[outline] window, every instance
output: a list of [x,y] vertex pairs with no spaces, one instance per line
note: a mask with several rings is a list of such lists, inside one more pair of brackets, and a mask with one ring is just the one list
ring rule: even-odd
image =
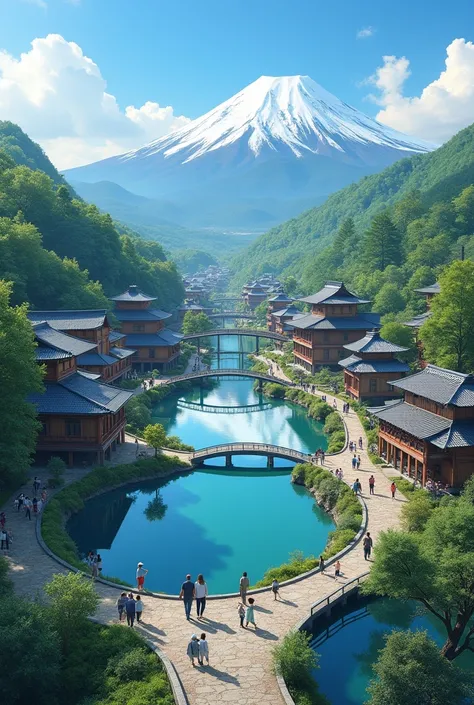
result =
[[155,349],[153,348],[149,348],[148,355],[149,358],[155,358]]
[[136,332],[141,332],[145,331],[145,326],[144,324],[134,323],[133,326],[133,331]]
[[329,360],[330,354],[330,353],[329,349],[324,349],[323,352],[323,360]]
[[66,436],[73,437],[77,437],[81,436],[81,425],[80,421],[72,420],[66,420],[65,426],[66,430]]
[[377,379],[375,378],[371,378],[369,381],[369,391],[372,392],[376,392],[377,390]]

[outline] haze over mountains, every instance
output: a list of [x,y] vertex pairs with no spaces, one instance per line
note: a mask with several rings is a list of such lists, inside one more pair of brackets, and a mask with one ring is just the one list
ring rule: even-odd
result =
[[[181,226],[196,228],[264,229],[323,201],[327,195],[367,174],[376,172],[404,157],[430,151],[433,146],[402,134],[384,126],[333,96],[307,76],[271,77],[263,76],[227,101],[173,133],[131,152],[67,171],[65,175],[81,195],[90,200],[93,183],[102,182],[94,199],[102,207],[101,200],[107,200],[107,207],[115,217],[130,223],[135,223],[138,209],[149,225],[177,223]],[[117,185],[128,191],[115,200]],[[142,197],[139,204],[135,196]]]

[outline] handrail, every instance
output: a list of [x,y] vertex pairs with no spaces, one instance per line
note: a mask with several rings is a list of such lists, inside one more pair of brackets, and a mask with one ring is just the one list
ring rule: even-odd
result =
[[369,575],[369,570],[348,582],[343,585],[332,593],[327,596],[311,606],[311,617],[320,609],[322,605],[328,606],[337,599],[342,596],[348,592],[347,588],[351,587],[351,591],[355,586],[359,586],[362,581]]
[[272,402],[263,402],[262,404],[258,404],[239,406],[221,406],[201,404],[199,402],[195,402],[182,400],[178,400],[177,404],[178,408],[184,408],[194,410],[199,410],[205,413],[228,414],[237,414],[257,412],[263,411],[272,408]]
[[264,452],[275,455],[282,455],[299,459],[310,459],[310,455],[301,451],[296,450],[270,444],[244,442],[239,443],[220,444],[197,450],[190,455],[190,459],[205,457],[209,455],[230,453],[234,452],[255,451]]
[[224,335],[236,335],[249,336],[262,338],[266,338],[283,342],[289,342],[287,337],[277,333],[271,332],[265,329],[237,328],[219,328],[204,332],[187,334],[183,336],[183,340],[188,340],[205,337],[210,337]]
[[211,369],[182,374],[162,380],[160,384],[169,384],[192,379],[198,379],[202,377],[223,376],[237,376],[248,377],[270,382],[282,384],[284,386],[294,386],[292,383],[277,377],[268,374],[256,372],[249,370],[230,368],[223,368],[219,369]]

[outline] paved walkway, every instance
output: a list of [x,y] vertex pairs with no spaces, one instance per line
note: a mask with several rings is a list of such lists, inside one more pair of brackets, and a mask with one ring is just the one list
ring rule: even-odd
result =
[[[143,634],[163,650],[174,663],[187,695],[190,705],[216,705],[222,703],[238,703],[242,705],[282,705],[283,701],[274,676],[271,671],[271,650],[275,643],[308,613],[310,604],[338,588],[332,572],[330,568],[327,575],[317,574],[281,590],[282,601],[275,602],[270,592],[256,595],[256,615],[259,631],[240,629],[239,624],[236,598],[208,601],[203,622],[186,622],[182,602],[144,596]],[[16,589],[19,593],[31,596],[41,593],[42,586],[53,574],[62,571],[61,567],[42,552],[35,540],[34,522],[14,513],[10,505],[5,507],[8,517],[8,524],[15,535],[10,559],[12,574]],[[403,498],[400,494],[395,501],[390,498],[389,483],[380,470],[371,465],[364,448],[360,453],[362,461],[360,470],[352,471],[351,454],[347,451],[326,460],[326,467],[333,469],[342,467],[346,481],[351,482],[356,476],[360,478],[369,512],[369,529],[376,543],[379,532],[397,525]],[[210,652],[210,667],[192,668],[186,656],[186,647],[192,633],[207,632]],[[342,561],[342,582],[353,578],[367,570],[368,564],[363,557],[362,546],[358,545]],[[116,608],[117,590],[98,584],[97,589],[102,599],[97,617],[106,622],[116,622]],[[361,434],[365,438],[361,425],[355,413],[351,411],[345,418],[351,440],[357,440]],[[124,462],[135,454],[135,449],[126,443],[118,462]],[[376,478],[376,494],[369,497],[368,478],[373,473]],[[67,482],[79,477],[86,471],[68,471]],[[327,393],[327,401],[331,404],[334,398]],[[240,575],[235,575],[236,591]],[[186,569],[183,565],[183,580]]]

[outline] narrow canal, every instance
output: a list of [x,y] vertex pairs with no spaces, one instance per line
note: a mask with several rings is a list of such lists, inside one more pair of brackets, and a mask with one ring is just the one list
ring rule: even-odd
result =
[[[146,584],[150,589],[176,594],[185,574],[203,572],[212,594],[237,591],[239,575],[246,569],[253,584],[257,582],[267,569],[287,560],[291,551],[300,550],[306,555],[319,555],[334,524],[329,516],[315,505],[313,499],[305,489],[290,484],[291,465],[286,460],[275,460],[275,471],[266,470],[266,458],[238,456],[234,459],[235,469],[226,472],[223,459],[212,460],[212,466],[181,475],[166,482],[137,483],[90,500],[83,511],[69,520],[68,529],[82,553],[96,549],[103,557],[104,573],[132,581],[137,561],[141,560],[150,571]],[[185,442],[199,448],[224,442],[243,441],[265,442],[305,451],[327,447],[321,424],[307,418],[305,410],[290,403],[265,399],[253,389],[254,380],[242,378],[222,379],[216,378],[212,388],[202,390],[197,386],[184,394],[169,397],[154,408],[153,420],[164,425],[169,435],[177,435]],[[253,339],[231,336],[221,339],[221,349],[229,350],[213,361],[213,367],[236,368],[248,363],[247,357],[230,352],[238,349],[236,344],[251,351],[254,347]]]

